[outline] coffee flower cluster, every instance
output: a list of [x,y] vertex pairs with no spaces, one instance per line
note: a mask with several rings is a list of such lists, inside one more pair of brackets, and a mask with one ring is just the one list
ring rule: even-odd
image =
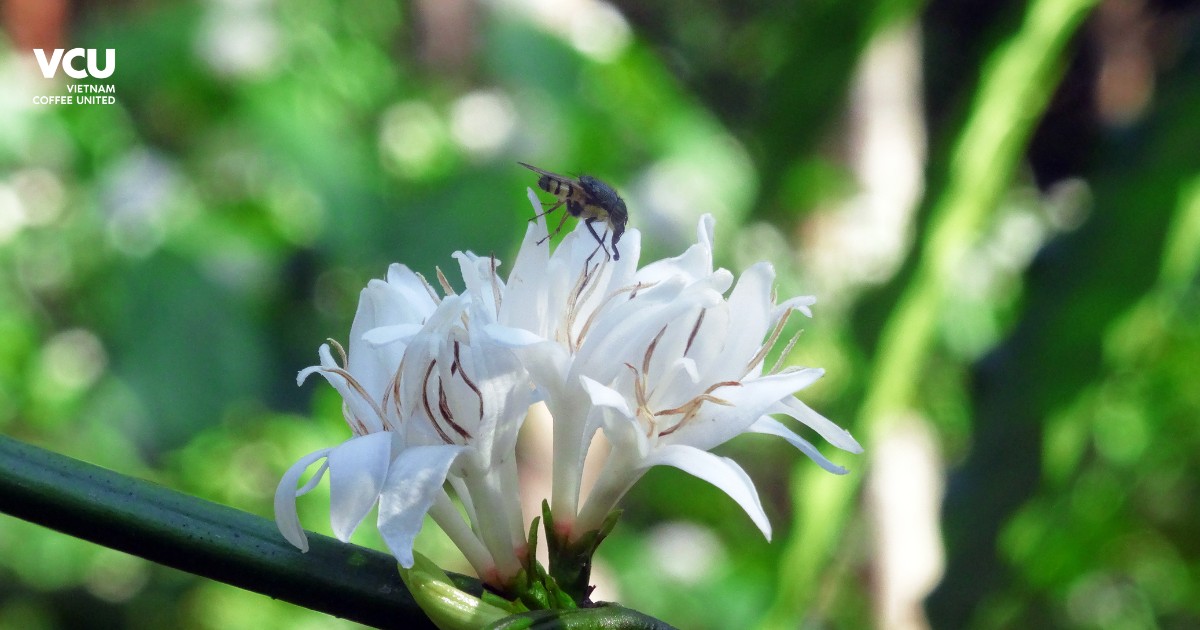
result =
[[[507,280],[500,277],[498,260],[455,252],[464,288],[457,291],[439,269],[436,284],[398,263],[363,290],[346,351],[334,342],[320,347],[320,364],[301,371],[299,381],[318,373],[339,391],[353,436],[344,443],[304,456],[284,474],[274,501],[279,530],[298,548],[308,549],[294,503],[329,473],[333,533],[345,541],[377,502],[379,532],[403,567],[413,566],[413,542],[427,513],[448,534],[484,581],[503,591],[528,564],[527,517],[522,515],[515,449],[517,434],[530,404],[544,402],[553,417],[553,536],[569,543],[601,527],[624,494],[651,466],[668,465],[705,480],[727,493],[769,538],[771,530],[752,481],[737,463],[709,451],[740,434],[753,431],[782,437],[831,473],[845,473],[777,417],[799,421],[840,449],[858,453],[862,449],[848,433],[792,396],[824,374],[820,368],[780,367],[795,341],[794,337],[771,369],[765,363],[791,314],[810,316],[811,296],[775,301],[773,267],[761,262],[735,278],[728,270],[713,267],[713,219],[700,219],[696,242],[679,256],[638,267],[641,234],[631,229],[621,243],[626,252],[619,261],[609,259],[587,232],[577,228],[554,250],[540,241],[547,233],[544,218],[530,226]],[[583,461],[598,430],[612,443],[598,480],[586,498],[580,496]],[[301,477],[320,460],[319,470],[301,487]],[[542,207],[530,191],[537,214]]]

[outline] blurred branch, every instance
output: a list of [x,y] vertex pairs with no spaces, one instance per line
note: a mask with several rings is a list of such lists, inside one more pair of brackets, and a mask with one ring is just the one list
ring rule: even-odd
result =
[[[379,627],[434,628],[402,583],[392,556],[310,533],[310,551],[303,554],[286,542],[270,520],[214,503],[0,436],[0,512],[165,565],[360,623]],[[457,575],[453,578],[461,589],[479,593],[478,582]]]
[[[1192,57],[1170,74],[1158,78],[1159,92],[1152,116],[1126,137],[1114,137],[1096,154],[1100,164],[1092,183],[1094,203],[1090,219],[1077,230],[1062,236],[1044,247],[1027,272],[1024,316],[1007,337],[973,367],[976,386],[972,402],[976,446],[954,475],[955,492],[948,495],[944,504],[947,556],[946,578],[926,603],[933,627],[968,627],[986,595],[1008,586],[1011,568],[998,551],[996,541],[1013,514],[1038,491],[1048,462],[1043,462],[1045,422],[1111,370],[1124,371],[1128,366],[1113,367],[1111,352],[1104,352],[1109,330],[1156,287],[1169,295],[1179,280],[1190,282],[1196,263],[1183,263],[1174,277],[1162,267],[1174,245],[1196,247],[1200,234],[1192,225],[1200,161],[1196,146],[1200,125],[1194,109],[1200,90],[1195,82],[1200,61]],[[1091,433],[1084,431],[1077,439],[1091,443]],[[1168,240],[1175,221],[1177,241]]]
[[[883,330],[857,427],[869,449],[872,438],[885,429],[891,419],[915,407],[917,387],[935,337],[938,310],[949,289],[948,278],[967,248],[973,245],[1002,196],[1059,79],[1064,48],[1096,0],[1031,0],[1017,31],[992,53],[985,64],[969,115],[954,140],[941,188],[930,191],[925,203],[930,216],[915,268]],[[776,600],[768,622],[769,627],[793,627],[817,591],[818,578],[837,545],[838,537],[863,474],[840,479],[810,466],[799,471],[794,478],[795,532],[787,547]]]

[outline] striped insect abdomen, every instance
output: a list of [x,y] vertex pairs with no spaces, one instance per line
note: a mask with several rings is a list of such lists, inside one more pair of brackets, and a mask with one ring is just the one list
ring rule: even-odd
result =
[[557,179],[547,176],[541,176],[538,181],[538,186],[543,190],[562,198],[568,197],[572,195],[574,191],[572,186]]

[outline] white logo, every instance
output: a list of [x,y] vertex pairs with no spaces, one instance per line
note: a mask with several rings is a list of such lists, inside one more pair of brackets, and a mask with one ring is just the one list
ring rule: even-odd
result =
[[[55,76],[60,65],[68,76],[75,79],[93,78],[102,79],[110,77],[115,69],[115,49],[105,49],[105,63],[102,71],[97,65],[97,49],[72,48],[68,50],[55,49],[48,60],[44,49],[33,49],[42,73],[45,78],[49,79]],[[86,70],[76,68],[73,61],[86,56]]]

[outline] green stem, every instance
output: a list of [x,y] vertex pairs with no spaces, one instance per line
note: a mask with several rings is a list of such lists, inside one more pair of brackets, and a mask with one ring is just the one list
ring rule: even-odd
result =
[[[273,521],[188,495],[0,436],[0,512],[161,564],[329,614],[372,626],[434,628],[401,581],[392,556],[309,532],[310,552],[302,553],[283,540]],[[452,579],[464,590],[480,593],[478,582],[458,576]]]
[[[1031,0],[1019,29],[992,53],[985,65],[969,116],[958,134],[946,168],[945,186],[928,197],[929,223],[914,272],[883,329],[869,386],[855,429],[868,444],[897,417],[918,406],[917,387],[935,338],[937,315],[949,289],[950,274],[995,211],[1062,71],[1062,50],[1097,0]],[[811,466],[794,474],[795,534],[785,548],[776,600],[764,627],[771,628],[794,627],[817,592],[818,578],[833,554],[862,476],[834,477]]]

